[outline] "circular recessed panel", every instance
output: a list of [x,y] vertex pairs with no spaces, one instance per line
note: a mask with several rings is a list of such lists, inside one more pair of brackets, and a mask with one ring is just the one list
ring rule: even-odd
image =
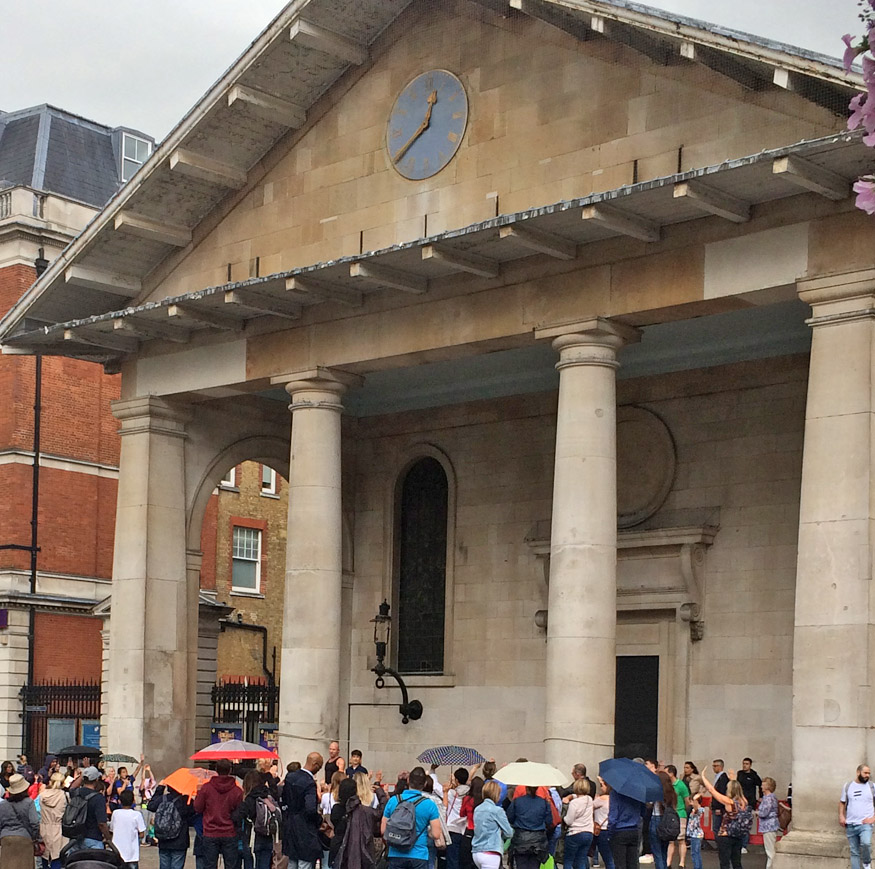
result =
[[676,453],[673,439],[665,423],[655,414],[643,408],[630,406],[618,407],[617,430],[617,467],[618,525],[622,528],[632,527],[646,520],[657,512],[670,492],[676,469]]
[[395,100],[387,125],[387,149],[390,162],[401,175],[411,180],[423,180],[441,171],[451,160],[460,146],[466,128],[468,115],[468,99],[462,83],[454,74],[444,70],[431,70],[416,77],[401,92]]

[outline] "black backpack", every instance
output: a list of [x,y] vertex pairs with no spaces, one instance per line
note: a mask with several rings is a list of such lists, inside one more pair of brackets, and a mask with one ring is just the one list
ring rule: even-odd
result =
[[663,812],[661,819],[657,827],[657,835],[661,842],[668,842],[676,840],[680,834],[680,821],[679,816],[675,808],[664,804]]
[[405,801],[399,796],[397,805],[387,821],[384,838],[388,845],[398,850],[405,851],[412,849],[415,845],[419,835],[416,823],[416,806],[425,801],[426,797],[411,798]]
[[155,814],[154,823],[155,836],[159,841],[174,839],[180,834],[184,826],[183,820],[177,802],[177,798],[165,795]]
[[62,817],[61,825],[62,835],[69,839],[78,839],[84,837],[87,829],[88,813],[88,802],[93,796],[103,797],[98,792],[79,787],[71,795]]

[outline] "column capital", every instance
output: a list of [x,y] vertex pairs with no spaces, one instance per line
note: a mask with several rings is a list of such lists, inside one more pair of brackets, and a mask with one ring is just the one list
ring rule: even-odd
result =
[[131,399],[116,400],[111,403],[112,414],[121,422],[120,436],[146,432],[186,438],[185,425],[191,418],[191,412],[183,407],[173,405],[156,396],[144,396]]
[[802,279],[797,282],[797,292],[800,299],[812,307],[813,317],[807,321],[810,326],[830,325],[875,317],[875,269],[866,269]]
[[616,357],[617,352],[627,344],[640,342],[641,332],[636,328],[601,317],[594,317],[589,319],[535,328],[535,339],[553,338],[552,346],[560,355],[560,360],[555,367],[559,370],[567,367],[583,365],[598,365],[616,368],[619,364]]
[[362,377],[337,369],[322,367],[315,367],[308,369],[271,377],[271,385],[282,385],[291,398],[290,410],[294,411],[300,408],[315,408],[342,410],[340,399],[349,387],[359,386],[363,381]]

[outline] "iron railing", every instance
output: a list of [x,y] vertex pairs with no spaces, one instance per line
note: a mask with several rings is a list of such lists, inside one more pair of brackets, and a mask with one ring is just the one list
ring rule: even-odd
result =
[[279,687],[275,685],[231,682],[219,682],[213,686],[211,696],[213,707],[213,721],[217,724],[235,725],[243,730],[243,739],[250,742],[259,742],[259,729],[261,725],[274,723],[278,720]]
[[58,680],[23,686],[19,692],[23,704],[24,740],[24,752],[30,758],[42,758],[48,751],[48,723],[50,719],[62,719],[75,721],[76,742],[82,739],[81,721],[99,720],[101,709],[101,682],[66,680]]

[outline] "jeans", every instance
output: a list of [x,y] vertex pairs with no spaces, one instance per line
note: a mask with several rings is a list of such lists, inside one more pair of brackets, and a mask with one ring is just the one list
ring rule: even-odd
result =
[[595,843],[597,851],[601,858],[604,869],[615,869],[613,855],[611,845],[611,835],[609,830],[603,829],[601,833],[595,837]]
[[741,856],[741,852],[743,839],[741,837],[727,836],[717,836],[717,845],[720,869],[742,869]]
[[611,831],[611,848],[615,869],[639,869],[639,863],[638,859],[640,842],[638,828],[629,828]]
[[427,869],[428,861],[423,859],[407,858],[389,857],[388,862],[390,869]]
[[658,828],[663,816],[654,814],[650,818],[649,834],[651,850],[654,860],[655,869],[667,869],[667,851],[668,843],[661,841],[658,835]]
[[314,869],[314,861],[309,861],[297,860],[289,858],[289,869]]
[[463,834],[450,831],[450,841],[447,845],[446,852],[446,859],[447,869],[459,869],[460,863],[460,849],[463,838]]
[[588,856],[593,837],[592,832],[583,832],[575,834],[570,834],[566,833],[565,842],[565,850],[564,865],[565,869],[589,869],[589,863]]
[[207,869],[217,869],[219,855],[221,854],[223,861],[224,869],[238,869],[240,854],[238,837],[212,837],[204,836],[202,841],[203,855]]
[[178,850],[164,849],[159,846],[159,869],[184,869],[187,851],[185,850]]
[[[255,865],[255,869],[270,869],[273,851],[269,848],[265,849],[257,850],[254,851]],[[327,866],[327,861],[325,865]]]
[[124,863],[125,869],[139,869],[139,863],[137,860],[132,862],[128,862]]
[[243,869],[254,869],[254,860],[252,851],[245,843],[238,847],[239,861],[239,866]]
[[852,869],[861,869],[861,864],[870,864],[871,858],[872,824],[846,824],[846,830],[850,851]]
[[102,839],[97,839],[84,837],[79,840],[79,849],[91,849],[104,850],[104,843]]
[[689,841],[690,852],[692,861],[693,869],[702,869],[702,861],[701,854],[703,838],[691,838]]

